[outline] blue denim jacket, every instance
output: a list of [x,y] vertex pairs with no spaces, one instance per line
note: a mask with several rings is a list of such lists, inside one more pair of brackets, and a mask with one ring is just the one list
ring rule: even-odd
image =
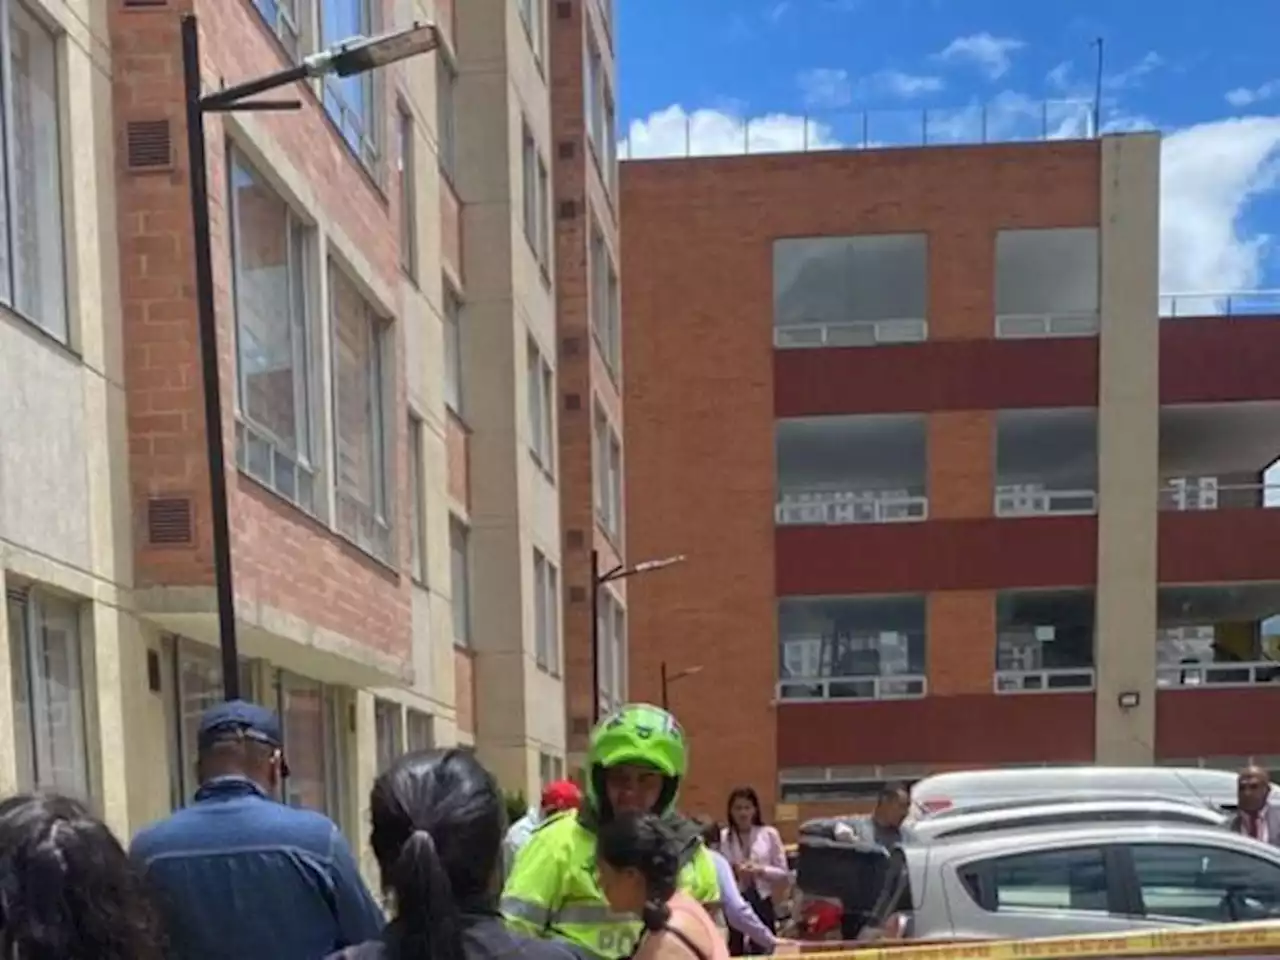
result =
[[200,787],[193,804],[137,834],[130,854],[144,871],[160,905],[170,943],[167,955],[178,960],[319,960],[334,951],[378,936],[386,920],[364,884],[348,844],[334,823],[321,814],[286,806],[267,796],[257,785],[238,776],[212,780]]

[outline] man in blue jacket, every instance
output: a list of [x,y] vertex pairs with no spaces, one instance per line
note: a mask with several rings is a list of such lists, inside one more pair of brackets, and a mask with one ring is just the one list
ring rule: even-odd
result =
[[144,871],[159,900],[170,941],[169,957],[205,960],[309,960],[379,936],[385,918],[363,883],[348,845],[336,825],[320,813],[289,807],[272,799],[282,776],[287,776],[279,719],[273,711],[238,699],[216,705],[203,714],[198,733],[198,774],[201,784],[192,804],[137,834],[130,853]]

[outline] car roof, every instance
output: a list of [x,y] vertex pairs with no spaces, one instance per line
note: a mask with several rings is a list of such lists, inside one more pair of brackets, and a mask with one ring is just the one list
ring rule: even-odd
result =
[[[1057,816],[1104,815],[1110,813],[1124,814],[1129,822],[1141,823],[1145,819],[1165,823],[1179,816],[1192,825],[1199,823],[1211,827],[1219,827],[1226,823],[1226,815],[1195,803],[1164,800],[1103,800],[1039,803],[966,812],[962,810],[951,816],[927,818],[914,825],[913,829],[917,834],[934,839],[943,839],[955,832],[964,832],[981,825],[983,834],[1036,826],[1051,827],[1059,824],[1025,824],[1030,820]],[[1107,819],[1107,823],[1117,823],[1115,819]],[[1085,822],[1083,826],[1098,825]]]
[[942,810],[922,816],[919,823],[946,821],[982,814],[1013,810],[1053,808],[1103,804],[1110,806],[1140,803],[1161,803],[1167,806],[1189,807],[1199,810],[1214,810],[1213,804],[1189,795],[1170,796],[1154,792],[1087,792],[1059,795],[1032,795],[971,803]]
[[1154,789],[1153,784],[1159,784],[1162,789],[1172,781],[1183,786],[1178,792],[1208,792],[1226,790],[1234,793],[1237,773],[1210,768],[1161,766],[1139,767],[1104,767],[1089,765],[1073,766],[1010,768],[944,772],[928,776],[915,784],[912,791],[932,796],[936,793],[963,795],[981,794],[988,791],[1019,788],[1039,790],[1047,788],[1113,791],[1119,789],[1146,791]]
[[1237,849],[1257,854],[1268,850],[1272,858],[1280,855],[1280,851],[1252,839],[1212,826],[1165,822],[1151,823],[1110,822],[1101,823],[1041,825],[1029,827],[1014,825],[1009,829],[933,839],[911,849],[937,851],[949,859],[986,858],[1037,849],[1096,844],[1163,842],[1168,843],[1191,843]]

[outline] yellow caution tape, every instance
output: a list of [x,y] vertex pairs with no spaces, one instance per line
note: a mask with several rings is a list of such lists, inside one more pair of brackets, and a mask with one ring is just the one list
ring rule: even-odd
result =
[[823,960],[1064,960],[1081,957],[1113,958],[1136,957],[1148,958],[1228,955],[1247,956],[1256,950],[1259,957],[1280,955],[1280,923],[1268,922],[1260,924],[1218,926],[1182,931],[1162,931],[1114,935],[1097,935],[911,946],[909,940],[900,946],[870,945],[862,949],[822,950],[819,945],[803,945],[801,953],[818,955]]

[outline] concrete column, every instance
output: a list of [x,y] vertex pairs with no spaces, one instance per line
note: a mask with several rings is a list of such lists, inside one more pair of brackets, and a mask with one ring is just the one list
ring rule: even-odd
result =
[[[1096,759],[1098,763],[1139,764],[1152,761],[1155,732],[1155,705],[1159,381],[1158,254],[1160,137],[1154,133],[1103,137],[1101,144],[1101,262],[1098,429],[1099,493],[1098,579],[1096,597]],[[1121,708],[1118,698],[1129,691],[1139,696],[1137,707]]]
[[3,607],[0,617],[0,796],[10,796],[19,790],[15,736],[12,664],[11,644],[20,642],[20,638],[10,636],[6,584],[6,574],[4,566],[0,562],[0,603]]

